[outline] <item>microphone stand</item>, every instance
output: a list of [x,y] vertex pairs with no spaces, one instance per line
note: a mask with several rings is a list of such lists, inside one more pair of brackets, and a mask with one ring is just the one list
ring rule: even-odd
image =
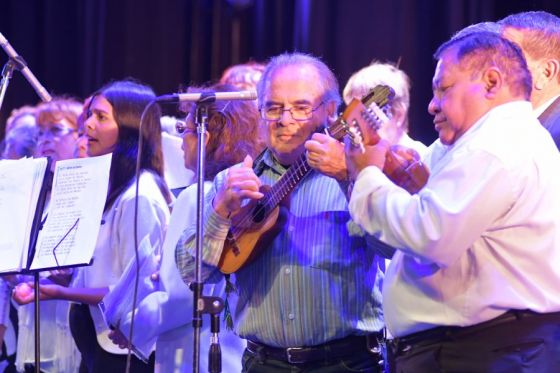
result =
[[211,311],[209,311],[211,314],[211,342],[209,351],[208,364],[208,373],[220,373],[222,368],[221,359],[221,348],[219,343],[220,319],[219,315],[223,308],[223,302],[221,298],[217,298],[217,301],[212,302],[213,307]]
[[193,372],[198,373],[200,362],[200,338],[202,323],[202,313],[210,313],[212,316],[212,344],[210,349],[209,364],[209,371],[212,373],[219,373],[221,370],[221,354],[217,334],[219,330],[219,314],[222,310],[224,306],[223,299],[216,297],[207,297],[203,296],[202,268],[202,251],[204,232],[203,222],[204,200],[204,182],[205,166],[204,168],[205,154],[206,130],[208,122],[208,105],[216,101],[216,97],[214,93],[203,93],[196,104],[195,117],[195,123],[197,127],[197,138],[198,142],[197,147],[198,158],[197,163],[197,211],[196,234],[195,275],[195,281],[191,283],[190,287],[194,294],[193,307],[193,326],[194,330],[193,345]]
[[45,88],[41,84],[34,75],[28,67],[25,61],[14,49],[10,44],[6,38],[0,32],[0,46],[6,53],[10,59],[14,62],[15,66],[21,73],[36,92],[43,102],[47,102],[52,100],[51,96]]
[[0,84],[0,110],[1,110],[6,91],[8,87],[10,79],[12,78],[14,69],[16,68],[16,64],[13,59],[10,58],[5,64],[2,70],[2,78]]
[[[0,47],[5,51],[9,58],[2,70],[2,79],[0,83],[0,109],[1,109],[7,88],[9,84],[9,80],[12,78],[14,69],[19,70],[29,82],[43,102],[47,102],[52,100],[51,96],[48,92],[38,81],[28,67],[25,61],[12,47],[2,33],[0,33]],[[39,294],[40,290],[39,271],[33,272],[34,278],[35,294],[34,305],[35,309],[34,322],[35,333],[34,337],[35,357],[34,361],[36,373],[40,373],[40,309]],[[46,192],[42,190],[39,203],[40,209],[39,211],[43,212]],[[33,258],[38,232],[35,232],[32,245],[33,255],[29,256],[30,260]],[[50,172],[51,162],[49,159],[43,185],[43,189],[45,181]],[[37,226],[39,230],[43,227],[38,224]],[[28,262],[28,269],[31,262]]]

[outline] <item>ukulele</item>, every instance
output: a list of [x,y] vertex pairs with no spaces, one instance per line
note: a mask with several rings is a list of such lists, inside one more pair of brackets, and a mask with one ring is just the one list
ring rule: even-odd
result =
[[[382,171],[392,181],[412,194],[416,193],[426,185],[429,175],[429,170],[421,161],[417,152],[413,150],[400,145],[392,145],[386,153],[386,160]],[[377,130],[385,123],[389,120],[386,113],[374,102],[369,105],[368,110],[360,100],[355,99],[347,106],[353,110],[343,112],[342,118],[346,123],[347,134],[351,141],[352,145],[360,148],[364,152],[364,144],[371,145],[375,145],[380,139]],[[355,114],[360,112],[360,116]]]
[[[264,185],[259,189],[264,195],[261,199],[251,201],[232,217],[232,225],[225,240],[222,254],[218,264],[220,271],[226,274],[235,272],[256,257],[259,253],[279,232],[285,223],[287,214],[284,208],[280,208],[280,204],[291,192],[310,172],[312,168],[308,164],[304,152],[273,186]],[[349,122],[343,118],[362,118],[372,125],[375,119],[366,107],[374,103],[376,108],[385,108],[394,96],[394,92],[390,87],[381,85],[374,88],[358,102],[363,105],[347,107],[342,116],[328,126],[328,134],[341,142],[349,130]]]

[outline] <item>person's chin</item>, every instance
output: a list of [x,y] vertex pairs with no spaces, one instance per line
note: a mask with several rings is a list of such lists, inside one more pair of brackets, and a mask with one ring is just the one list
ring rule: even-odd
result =
[[439,135],[440,142],[445,145],[450,145],[454,142],[452,137],[444,133]]
[[91,156],[91,157],[100,155],[98,147],[92,144],[91,143],[88,147],[88,155]]

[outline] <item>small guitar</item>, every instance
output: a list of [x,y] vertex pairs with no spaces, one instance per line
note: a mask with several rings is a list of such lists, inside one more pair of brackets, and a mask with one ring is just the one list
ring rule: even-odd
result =
[[[264,194],[263,198],[250,202],[239,211],[232,219],[232,226],[225,241],[222,255],[218,264],[220,271],[226,274],[235,272],[256,257],[261,250],[277,235],[282,228],[286,219],[285,209],[280,207],[282,202],[298,184],[302,180],[309,174],[312,168],[308,165],[305,152],[284,174],[273,186],[263,185],[260,190]],[[340,141],[348,133],[349,127],[347,118],[362,118],[369,124],[373,124],[375,120],[366,108],[372,104],[382,108],[386,106],[394,95],[393,90],[387,86],[377,86],[359,101],[355,100],[362,106],[354,105],[347,107],[342,116],[328,126],[328,132],[330,136]]]
[[[400,186],[412,194],[417,193],[427,182],[429,175],[429,171],[426,166],[422,163],[419,156],[414,150],[398,145],[393,145],[387,153],[383,173],[389,177],[394,183]],[[385,123],[389,120],[385,112],[375,103],[371,103],[367,108],[363,103],[355,99],[349,104],[348,108],[354,108],[348,112],[347,116],[345,111],[342,117],[346,125],[347,134],[353,145],[364,151],[364,144],[371,145],[375,145],[380,139],[377,130]],[[355,114],[360,112],[360,116]]]

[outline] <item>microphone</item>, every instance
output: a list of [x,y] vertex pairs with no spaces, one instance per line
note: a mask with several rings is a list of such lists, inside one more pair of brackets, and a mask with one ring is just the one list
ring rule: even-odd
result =
[[41,85],[37,79],[28,67],[26,63],[22,57],[17,54],[17,53],[9,43],[7,39],[0,33],[0,45],[6,53],[15,63],[16,68],[22,73],[29,83],[34,89],[43,102],[51,101],[52,98],[45,88]]
[[163,103],[193,102],[206,103],[223,100],[255,100],[257,97],[256,91],[235,91],[231,92],[216,92],[194,93],[179,93],[159,96],[156,98],[156,102]]

